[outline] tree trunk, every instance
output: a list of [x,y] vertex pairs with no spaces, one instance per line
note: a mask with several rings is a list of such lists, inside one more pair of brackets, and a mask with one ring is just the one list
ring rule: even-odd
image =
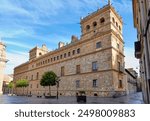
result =
[[49,94],[51,97],[51,90],[49,85]]
[[27,92],[26,96],[28,96],[28,86],[27,88]]
[[46,96],[46,89],[44,85],[44,96]]
[[23,97],[24,95],[24,86],[23,88]]
[[10,91],[10,87],[9,90],[9,95],[11,92]]
[[14,91],[12,87],[12,96]]

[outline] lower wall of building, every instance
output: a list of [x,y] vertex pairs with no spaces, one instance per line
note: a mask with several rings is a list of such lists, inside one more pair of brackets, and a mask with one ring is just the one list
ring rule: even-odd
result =
[[[60,78],[59,86],[58,91],[60,96],[74,96],[81,91],[83,91],[85,92],[87,96],[94,96],[107,97],[111,97],[116,96],[125,95],[125,88],[120,89],[117,87],[116,86],[118,82],[118,73],[110,71],[105,71],[107,72],[99,72],[83,74],[78,75],[64,76]],[[24,95],[22,94],[28,95],[32,95],[39,96],[48,95],[49,93],[49,87],[44,87],[40,86],[40,81],[38,80],[33,80],[35,81],[30,81],[29,86],[26,88],[19,88],[15,89],[15,93],[19,95]],[[57,94],[57,90],[56,86],[52,86],[54,87],[51,87],[51,95],[55,95]],[[93,87],[93,80],[97,80],[97,83],[95,87]],[[80,81],[79,87],[76,86],[76,82],[77,80],[81,80]],[[116,76],[114,76],[115,75],[116,73]],[[114,77],[113,79],[113,75]]]

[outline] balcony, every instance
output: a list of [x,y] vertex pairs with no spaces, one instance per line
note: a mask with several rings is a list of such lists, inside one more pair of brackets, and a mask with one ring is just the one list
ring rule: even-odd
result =
[[141,57],[141,45],[140,41],[136,41],[138,42],[135,42],[135,57],[138,59],[142,58]]
[[124,67],[120,65],[119,67],[119,71],[120,73],[124,73],[125,69]]

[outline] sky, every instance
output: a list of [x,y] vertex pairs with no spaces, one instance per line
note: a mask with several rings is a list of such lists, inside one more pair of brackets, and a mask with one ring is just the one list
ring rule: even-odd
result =
[[[12,74],[14,67],[18,66],[18,65],[28,61],[28,55],[29,50],[37,46],[41,47],[42,44],[46,44],[49,50],[55,50],[59,41],[62,41],[68,44],[71,40],[71,36],[74,35],[78,36],[80,38],[81,33],[80,26],[80,17],[84,17],[100,8],[107,4],[107,0],[0,0],[0,36],[2,40],[7,46],[7,59],[9,60],[6,66],[5,73],[8,74]],[[125,43],[125,60],[126,68],[133,68],[137,70],[138,64],[138,60],[134,58],[134,43],[137,39],[136,31],[133,25],[132,4],[132,0],[111,0],[113,5],[118,13],[122,16],[124,24],[123,31],[123,35]]]

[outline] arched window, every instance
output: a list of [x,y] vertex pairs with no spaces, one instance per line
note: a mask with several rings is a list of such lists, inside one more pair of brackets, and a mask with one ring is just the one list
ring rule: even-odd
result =
[[102,19],[101,17],[100,22],[102,25],[105,21],[105,19],[103,18]]
[[119,25],[119,29],[121,32],[121,27]]
[[89,31],[90,29],[90,25],[87,25],[86,27],[86,31]]
[[95,22],[97,21],[93,22],[93,27],[96,27],[97,26],[97,22]]
[[40,55],[42,55],[41,51],[39,54]]
[[119,80],[118,88],[123,88],[123,85],[122,80]]
[[115,22],[115,20],[113,16],[112,20],[114,24]]
[[81,53],[80,52],[80,48],[77,49],[77,54]]
[[118,23],[116,21],[116,25],[118,28]]

